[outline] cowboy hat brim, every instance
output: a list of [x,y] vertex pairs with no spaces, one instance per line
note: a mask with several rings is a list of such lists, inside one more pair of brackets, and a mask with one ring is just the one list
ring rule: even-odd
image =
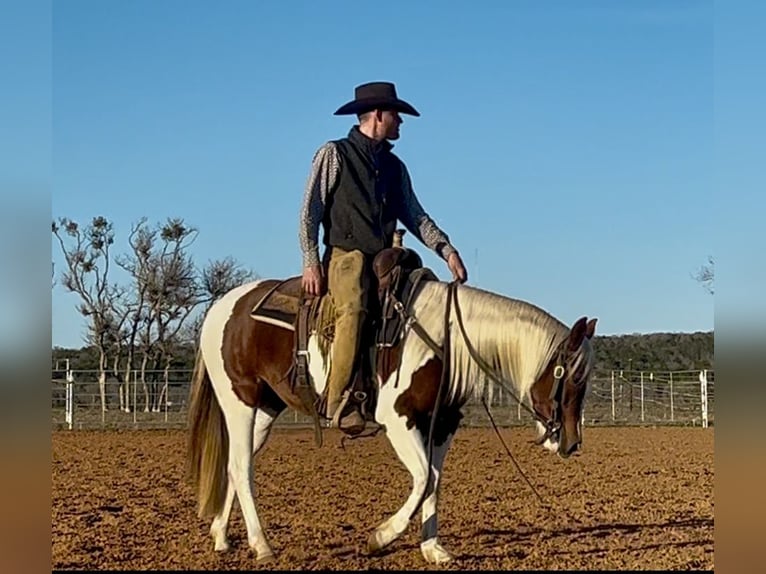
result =
[[420,116],[419,112],[410,104],[400,99],[382,98],[363,98],[346,103],[335,111],[333,115],[358,115],[376,109],[387,109],[414,116]]

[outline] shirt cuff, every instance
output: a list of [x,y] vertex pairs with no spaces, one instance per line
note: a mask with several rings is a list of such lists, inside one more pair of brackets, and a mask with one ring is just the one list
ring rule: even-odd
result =
[[446,261],[452,253],[456,253],[457,252],[456,248],[448,243],[446,243],[441,245],[437,246],[437,253]]
[[320,265],[320,260],[318,250],[312,250],[303,254],[303,265],[304,269],[313,266]]

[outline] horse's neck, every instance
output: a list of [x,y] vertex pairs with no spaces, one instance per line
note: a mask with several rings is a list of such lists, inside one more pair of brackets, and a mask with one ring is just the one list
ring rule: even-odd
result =
[[[465,339],[466,337],[477,354],[499,375],[512,386],[515,393],[525,395],[552,354],[553,347],[565,336],[566,328],[539,308],[524,302],[467,286],[458,286],[457,299],[465,332],[465,335],[458,324],[454,299],[450,319],[450,346],[453,368],[453,382],[459,393],[481,394],[486,384],[494,385],[483,373],[477,363],[470,355]],[[446,282],[428,282],[413,303],[411,312],[440,346],[445,342],[444,319],[448,291]]]

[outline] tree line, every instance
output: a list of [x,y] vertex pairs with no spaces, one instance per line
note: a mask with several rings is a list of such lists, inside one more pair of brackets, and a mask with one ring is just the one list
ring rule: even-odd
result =
[[[198,230],[178,218],[169,218],[163,222],[150,224],[146,217],[133,224],[128,237],[129,251],[114,255],[115,235],[112,222],[101,215],[84,225],[65,217],[52,222],[52,232],[64,256],[65,268],[59,277],[61,287],[79,296],[78,311],[86,320],[85,346],[73,353],[54,350],[53,359],[83,356],[76,364],[98,373],[102,409],[106,410],[105,384],[108,377],[120,381],[119,395],[120,409],[127,410],[126,384],[137,371],[144,395],[144,410],[158,411],[168,384],[168,373],[171,369],[186,368],[189,363],[188,349],[194,346],[204,313],[214,301],[232,288],[257,276],[230,257],[213,260],[199,268],[189,252],[198,235]],[[127,272],[127,284],[112,280],[115,266]]]
[[603,370],[660,371],[672,371],[714,369],[714,331],[707,332],[683,333],[659,333],[601,336],[594,337],[594,346],[596,357],[596,368]]

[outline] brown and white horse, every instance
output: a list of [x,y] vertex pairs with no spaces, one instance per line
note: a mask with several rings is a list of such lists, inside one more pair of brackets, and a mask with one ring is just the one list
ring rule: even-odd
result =
[[[531,304],[468,286],[431,281],[424,282],[404,311],[411,319],[404,337],[390,351],[399,367],[376,372],[378,393],[374,415],[402,463],[412,475],[412,489],[401,508],[372,531],[367,551],[376,552],[400,537],[419,508],[422,512],[421,552],[428,563],[448,562],[452,556],[440,545],[437,533],[437,508],[438,488],[445,457],[461,419],[460,409],[471,396],[480,398],[496,384],[514,392],[538,422],[541,444],[565,459],[581,445],[581,413],[594,358],[591,342],[597,319],[580,318],[571,329],[543,310]],[[297,408],[279,393],[279,384],[292,363],[295,335],[289,323],[254,321],[249,312],[276,281],[261,281],[240,285],[221,298],[208,312],[202,326],[190,404],[189,466],[197,493],[200,516],[212,517],[211,533],[216,551],[228,549],[227,527],[235,494],[243,512],[249,547],[255,551],[258,561],[274,557],[257,512],[253,494],[253,455],[262,448],[278,415],[288,407]],[[326,385],[331,352],[314,332],[309,339],[309,372],[314,389],[320,394]],[[250,387],[249,407],[234,389]],[[412,323],[418,324],[425,338],[412,331]],[[447,368],[442,382],[442,357],[447,357]]]

